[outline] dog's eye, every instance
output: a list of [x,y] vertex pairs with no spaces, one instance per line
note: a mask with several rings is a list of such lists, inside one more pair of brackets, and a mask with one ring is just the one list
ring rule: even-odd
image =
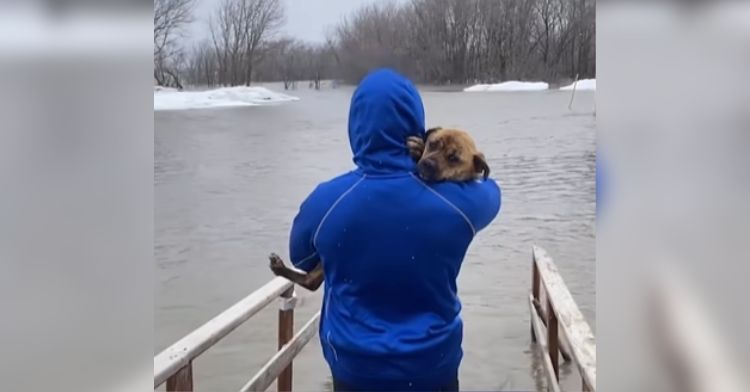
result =
[[430,141],[428,144],[428,149],[433,150],[437,150],[439,147],[439,141],[435,140],[436,141]]
[[456,163],[460,162],[460,158],[457,154],[453,153],[455,154],[450,154],[448,157],[448,161],[452,163]]

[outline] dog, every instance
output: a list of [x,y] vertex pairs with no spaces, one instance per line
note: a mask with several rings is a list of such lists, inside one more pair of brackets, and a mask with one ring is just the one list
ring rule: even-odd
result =
[[[424,139],[414,136],[407,138],[406,145],[412,158],[417,164],[419,177],[428,182],[452,181],[459,182],[473,181],[480,177],[487,179],[490,173],[490,169],[483,154],[477,148],[472,137],[467,132],[457,129],[449,129],[438,127],[426,130]],[[287,267],[281,257],[273,252],[269,257],[271,271],[277,276],[283,277],[311,291],[317,290],[324,280],[323,269],[320,263],[309,273],[303,273]]]

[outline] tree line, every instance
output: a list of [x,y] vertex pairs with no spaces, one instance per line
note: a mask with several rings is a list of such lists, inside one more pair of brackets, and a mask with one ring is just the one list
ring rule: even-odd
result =
[[[595,0],[413,0],[405,2],[376,2],[358,9],[335,25],[322,43],[309,43],[279,35],[284,19],[284,10],[279,0],[222,0],[209,20],[210,37],[189,48],[170,45],[157,56],[157,21],[155,12],[155,74],[170,75],[165,82],[177,78],[179,84],[206,86],[248,85],[257,81],[283,81],[286,88],[294,88],[297,81],[312,81],[313,87],[319,87],[320,80],[333,79],[355,84],[370,70],[379,66],[394,67],[419,83],[458,84],[512,80],[543,80],[551,82],[595,76]],[[190,8],[192,0],[155,0],[155,11],[158,3],[178,3]],[[175,42],[170,37],[158,42]]]

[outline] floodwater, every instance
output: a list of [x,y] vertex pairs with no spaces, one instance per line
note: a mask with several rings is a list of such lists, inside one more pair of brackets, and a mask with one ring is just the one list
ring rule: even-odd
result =
[[[353,168],[345,124],[352,87],[318,91],[305,88],[289,92],[302,100],[282,105],[182,111],[155,112],[155,354],[271,279],[267,257],[271,251],[286,255],[289,227],[301,201],[317,184]],[[537,390],[543,377],[539,360],[530,343],[527,295],[530,288],[532,243],[543,247],[552,255],[581,310],[595,331],[595,140],[594,93],[577,91],[572,110],[568,109],[571,93],[555,91],[526,93],[466,93],[423,89],[428,126],[460,127],[472,133],[503,190],[502,210],[496,220],[476,237],[467,254],[459,280],[460,297],[463,303],[464,355],[460,376],[462,390]],[[205,391],[238,390],[276,350],[276,304],[257,315],[193,362],[196,389]],[[330,389],[330,375],[315,337],[294,362],[294,390],[302,391]],[[321,294],[298,289],[301,300],[294,317],[298,329],[320,308]],[[563,365],[561,378],[572,386],[580,382],[575,370]]]

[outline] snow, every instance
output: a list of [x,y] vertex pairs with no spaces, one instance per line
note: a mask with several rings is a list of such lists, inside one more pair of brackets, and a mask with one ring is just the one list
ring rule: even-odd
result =
[[159,86],[154,86],[154,92],[177,92],[180,91],[174,88]]
[[236,86],[204,91],[178,91],[173,89],[157,87],[154,88],[154,110],[179,110],[226,107],[247,106],[252,106],[285,102],[298,100],[299,98],[275,92],[266,88],[253,86],[249,87],[243,86]]
[[548,83],[542,82],[507,81],[505,82],[494,84],[478,84],[464,89],[465,92],[485,92],[508,91],[540,91],[547,90],[549,87]]
[[573,90],[575,84],[576,91],[596,91],[596,79],[583,79],[585,80],[580,80],[576,83],[571,84],[567,86],[560,88],[560,90],[565,91]]

